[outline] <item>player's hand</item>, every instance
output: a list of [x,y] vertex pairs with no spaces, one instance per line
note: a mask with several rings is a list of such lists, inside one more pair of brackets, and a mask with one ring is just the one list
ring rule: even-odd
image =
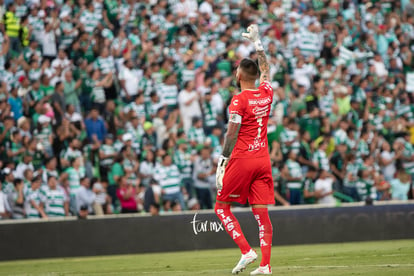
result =
[[253,41],[256,51],[262,51],[264,50],[263,46],[259,37],[259,33],[258,26],[257,24],[251,24],[247,29],[247,33],[242,33],[242,35],[243,37],[249,39],[252,43]]
[[222,155],[221,155],[218,162],[216,173],[216,186],[218,191],[222,190],[223,186],[223,178],[225,173],[225,169],[228,163],[229,159],[230,158],[225,157]]
[[254,43],[260,39],[259,37],[259,33],[258,26],[257,24],[253,24],[247,27],[247,33],[242,33],[242,35],[243,37],[248,39],[252,42]]

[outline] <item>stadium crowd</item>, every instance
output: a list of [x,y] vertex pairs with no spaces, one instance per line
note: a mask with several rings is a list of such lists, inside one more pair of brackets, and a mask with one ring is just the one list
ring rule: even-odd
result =
[[215,163],[220,155],[227,118],[227,107],[233,95],[239,91],[232,76],[242,57],[256,58],[254,47],[240,35],[251,22],[257,23],[264,34],[263,43],[270,59],[274,102],[268,128],[269,148],[272,160],[277,203],[282,205],[312,203],[334,204],[338,201],[406,200],[412,197],[414,173],[414,59],[413,55],[414,29],[414,1],[316,0],[303,1],[287,0],[278,1],[262,0],[241,1],[151,0],[0,0],[0,191],[0,218],[44,218],[57,216],[138,212],[158,213],[191,209],[212,208],[215,192]]

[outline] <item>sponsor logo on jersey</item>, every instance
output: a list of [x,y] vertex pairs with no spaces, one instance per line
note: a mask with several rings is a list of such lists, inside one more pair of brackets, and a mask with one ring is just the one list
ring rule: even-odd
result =
[[251,110],[254,112],[252,113],[256,115],[256,119],[258,117],[262,117],[266,116],[269,106],[268,105],[264,106],[261,106],[263,107],[257,106]]
[[234,100],[233,103],[234,106],[237,106],[238,104],[238,100]]
[[270,103],[271,103],[272,100],[271,97],[265,97],[267,98],[255,99],[249,99],[248,101],[250,106],[251,105],[266,105]]
[[257,150],[261,150],[259,149],[266,147],[266,143],[261,141],[261,138],[255,138],[254,142],[253,144],[249,144],[248,146],[248,150],[249,152]]

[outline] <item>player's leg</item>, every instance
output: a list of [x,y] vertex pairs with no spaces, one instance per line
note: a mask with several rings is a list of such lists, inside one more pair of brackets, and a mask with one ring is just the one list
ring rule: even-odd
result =
[[252,263],[257,259],[257,255],[255,251],[251,247],[247,241],[243,233],[239,223],[237,219],[231,211],[230,206],[230,202],[216,201],[215,207],[215,211],[217,215],[222,222],[227,232],[241,250],[242,255],[237,265],[233,268],[232,273],[237,274],[245,269],[248,265]]
[[217,215],[223,224],[226,231],[238,246],[240,249],[242,254],[247,254],[251,249],[251,248],[244,235],[242,231],[239,223],[237,219],[231,211],[229,202],[223,202],[217,201],[215,205],[215,211]]
[[267,205],[262,205],[256,204],[258,205],[252,205],[252,211],[257,222],[258,223],[259,231],[260,248],[261,248],[262,257],[259,268],[252,272],[251,275],[261,275],[272,274],[271,270],[270,261],[272,245],[273,228],[269,217]]
[[240,260],[231,273],[236,274],[244,270],[248,264],[254,262],[257,258],[256,251],[252,250],[243,233],[237,219],[231,211],[230,206],[233,201],[244,203],[246,202],[248,193],[248,185],[244,185],[249,178],[249,169],[242,167],[246,164],[239,160],[230,159],[229,163],[226,168],[226,172],[223,179],[223,186],[222,190],[218,192],[215,207],[215,211],[217,215],[222,222],[227,232],[241,250],[242,255]]
[[270,204],[274,205],[274,191],[273,180],[271,174],[271,169],[270,164],[265,161],[263,166],[258,170],[257,179],[252,184],[250,188],[249,201],[252,207],[252,211],[259,227],[259,237],[262,256],[261,262],[259,268],[250,273],[252,275],[267,275],[272,274],[270,263],[272,244],[273,228],[270,219],[267,206]]

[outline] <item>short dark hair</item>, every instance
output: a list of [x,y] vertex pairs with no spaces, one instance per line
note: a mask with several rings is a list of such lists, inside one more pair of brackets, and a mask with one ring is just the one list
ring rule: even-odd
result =
[[239,68],[241,69],[243,76],[244,79],[248,81],[255,81],[257,78],[259,74],[259,69],[257,64],[256,63],[256,62],[249,58],[244,58],[240,63]]

